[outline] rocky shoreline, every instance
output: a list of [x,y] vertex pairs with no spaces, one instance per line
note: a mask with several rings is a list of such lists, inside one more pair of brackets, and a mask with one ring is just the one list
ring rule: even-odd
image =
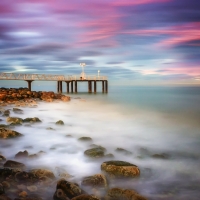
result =
[[[16,152],[15,153],[14,159],[10,160],[0,153],[0,200],[43,200],[47,199],[60,200],[77,200],[81,199],[94,200],[145,200],[146,198],[139,194],[133,189],[127,188],[111,187],[110,182],[121,179],[127,179],[132,180],[140,178],[140,169],[135,165],[126,161],[114,160],[112,154],[106,154],[106,148],[99,145],[92,144],[88,149],[84,151],[84,155],[90,159],[95,159],[106,158],[106,161],[103,161],[99,167],[99,172],[100,173],[85,177],[81,180],[81,184],[78,184],[71,179],[71,175],[69,174],[61,168],[57,167],[57,173],[46,168],[32,169],[27,168],[23,161],[27,161],[35,159],[46,153],[42,151],[31,155],[28,150]],[[0,111],[1,117],[6,118],[6,124],[0,124],[0,143],[10,139],[14,140],[24,136],[15,130],[15,126],[29,126],[32,124],[42,123],[42,120],[37,117],[21,118],[12,116],[13,113],[23,114],[23,107],[30,107],[37,108],[38,102],[43,101],[47,102],[60,101],[69,102],[71,97],[60,94],[56,94],[53,92],[49,92],[39,91],[41,92],[30,91],[26,88],[21,88],[17,89],[13,88],[0,88]],[[81,137],[78,141],[84,142],[92,141],[92,138],[86,137]],[[132,153],[119,147],[116,151],[129,155]],[[54,123],[61,127],[65,123],[61,120],[59,120]],[[55,130],[48,126],[47,130]],[[10,109],[5,109],[8,105]]]

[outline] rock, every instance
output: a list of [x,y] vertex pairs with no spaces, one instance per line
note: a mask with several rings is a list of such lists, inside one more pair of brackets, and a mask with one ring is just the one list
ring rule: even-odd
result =
[[0,195],[5,193],[3,185],[0,183]]
[[61,120],[60,120],[55,123],[58,125],[64,125],[64,122]]
[[61,100],[65,102],[70,101],[70,97],[68,96],[63,96],[65,95],[61,96]]
[[46,130],[56,130],[50,127],[47,127]]
[[31,123],[42,122],[38,117],[35,117],[31,118],[26,118],[22,121],[26,123],[27,122]]
[[30,171],[30,172],[34,174],[40,178],[44,177],[44,176],[49,178],[54,179],[55,177],[54,173],[52,171],[45,169],[34,169]]
[[94,196],[86,194],[81,194],[83,195],[80,195],[71,199],[72,200],[100,200],[100,199]]
[[10,115],[10,111],[9,110],[5,110],[3,113],[3,117],[4,116],[8,117]]
[[107,154],[103,157],[110,158],[114,158],[114,155],[110,153],[108,154]]
[[153,158],[162,159],[168,159],[169,157],[169,155],[164,153],[162,154],[153,154],[152,156]]
[[84,154],[89,157],[93,158],[97,158],[104,157],[105,149],[101,147],[94,147],[96,148],[92,148],[85,151]]
[[5,139],[18,137],[23,135],[22,134],[16,131],[11,130],[4,128],[0,128],[0,138]]
[[81,137],[77,140],[87,142],[89,141],[92,141],[92,138],[88,137]]
[[146,198],[140,195],[136,192],[133,190],[125,189],[117,188],[113,188],[109,190],[108,191],[106,195],[105,200],[147,200]]
[[135,165],[127,162],[121,161],[106,161],[108,162],[103,162],[101,166],[101,170],[107,174],[105,175],[109,175],[108,176],[113,178],[124,177],[131,178],[136,177],[140,175],[140,171],[138,167]]
[[0,200],[13,200],[7,196],[8,195],[3,194],[1,195],[0,196]]
[[31,186],[27,186],[27,188],[30,192],[34,192],[38,190],[37,186],[33,185],[29,185]]
[[21,152],[23,151],[18,152],[15,156],[15,158],[27,158],[28,157],[28,153],[25,149],[25,151]]
[[27,197],[27,195],[28,195],[26,191],[23,191],[19,193],[19,197]]
[[13,108],[13,112],[15,113],[22,114],[23,112],[23,110],[18,108]]
[[10,186],[9,182],[5,181],[4,180],[1,184],[3,185],[4,189],[9,189],[10,187]]
[[8,125],[4,124],[0,124],[0,128],[4,128],[9,127]]
[[86,177],[82,180],[81,185],[84,186],[89,186],[93,188],[106,188],[108,185],[106,178],[103,174],[94,174],[96,175]]
[[122,154],[127,155],[131,155],[133,153],[125,149],[121,148],[117,148],[115,151]]
[[5,120],[9,123],[18,124],[22,124],[23,123],[23,119],[22,118],[14,117],[9,117]]
[[6,158],[2,155],[0,155],[0,163],[6,161]]
[[0,168],[0,182],[6,180],[7,182],[10,177],[14,179],[15,174],[21,171],[19,168],[15,169],[5,168]]
[[[67,199],[67,198],[72,199],[73,197],[77,197],[78,196],[85,193],[78,185],[79,184],[72,183],[65,180],[66,179],[62,179],[58,181],[56,188],[56,190],[53,197],[54,200],[58,200]],[[64,197],[66,198],[61,198]]]
[[11,160],[7,160],[5,164],[4,162],[4,167],[15,168],[23,168],[26,166],[24,164],[16,161]]

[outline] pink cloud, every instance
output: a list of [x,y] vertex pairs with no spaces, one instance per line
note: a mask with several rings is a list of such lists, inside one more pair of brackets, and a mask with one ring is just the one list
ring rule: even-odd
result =
[[160,3],[164,3],[172,0],[144,0],[134,1],[126,0],[120,1],[122,0],[116,0],[113,4],[113,5],[118,6],[134,5],[146,4],[153,3],[157,3],[155,2]]
[[[182,25],[174,26],[168,29],[153,29],[139,30],[129,31],[123,32],[126,34],[141,35],[145,36],[162,35],[170,36],[169,38],[165,39],[158,43],[160,45],[169,46],[173,46],[193,41],[200,40],[200,22],[196,22],[194,23],[189,23]],[[200,44],[197,44],[198,47]]]

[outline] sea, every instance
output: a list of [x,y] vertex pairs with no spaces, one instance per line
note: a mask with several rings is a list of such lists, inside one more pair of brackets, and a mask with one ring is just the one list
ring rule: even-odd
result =
[[[83,177],[101,173],[101,165],[104,161],[113,160],[117,160],[129,162],[138,166],[141,173],[139,178],[134,178],[130,180],[119,180],[110,182],[110,187],[118,187],[135,190],[142,195],[153,200],[163,199],[182,200],[196,200],[200,198],[200,87],[192,86],[140,86],[114,85],[110,84],[108,93],[101,93],[101,84],[97,84],[97,93],[87,93],[87,84],[78,87],[79,90],[77,94],[63,93],[71,97],[71,101],[67,102],[60,102],[56,101],[51,103],[39,102],[37,108],[27,107],[22,107],[24,114],[18,114],[12,113],[11,116],[26,118],[27,117],[37,117],[41,119],[42,123],[33,124],[30,126],[24,126],[15,127],[15,130],[25,135],[17,139],[0,141],[0,153],[8,159],[15,160],[14,156],[17,152],[27,150],[31,155],[40,151],[46,152],[36,160],[23,160],[28,169],[39,168],[46,168],[52,170],[57,176],[59,168],[71,175],[71,179],[80,184]],[[92,144],[100,145],[106,148],[106,153],[113,154],[114,158],[108,158],[90,159],[84,155],[84,151],[90,148]],[[39,91],[52,91],[56,92],[56,83],[49,85],[45,84],[37,85],[33,85],[32,90]],[[78,140],[81,137],[91,137],[93,141],[87,142],[82,142]],[[54,123],[59,120],[63,120],[65,126],[59,126]],[[125,153],[115,150],[118,148],[123,148],[130,153]],[[3,121],[0,123],[6,123],[6,118],[0,117]],[[48,130],[49,126],[55,130]],[[67,91],[64,86],[63,91]]]

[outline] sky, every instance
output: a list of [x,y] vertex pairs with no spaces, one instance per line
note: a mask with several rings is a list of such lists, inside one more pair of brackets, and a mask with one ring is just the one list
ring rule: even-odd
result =
[[82,70],[80,63],[86,63],[84,70],[87,75],[97,75],[99,70],[101,75],[108,76],[108,79],[116,83],[139,84],[185,84],[200,85],[200,0],[194,0],[87,0],[0,0],[0,72],[17,73],[46,74],[79,75]]

